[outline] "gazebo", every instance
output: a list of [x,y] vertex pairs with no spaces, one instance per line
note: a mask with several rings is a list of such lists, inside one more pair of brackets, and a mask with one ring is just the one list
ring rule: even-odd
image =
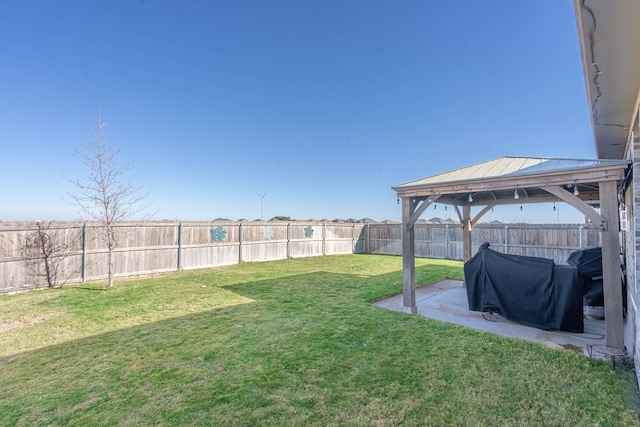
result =
[[[500,205],[536,203],[563,201],[577,209],[593,223],[600,226],[603,258],[606,344],[618,348],[624,348],[621,261],[618,201],[620,188],[626,185],[629,162],[625,160],[595,160],[518,157],[507,156],[398,185],[392,187],[402,201],[403,302],[404,312],[417,314],[415,294],[415,249],[414,226],[419,218],[431,204],[436,203],[453,206],[463,229],[464,261],[472,257],[471,231],[485,213]],[[472,217],[472,207],[476,213]]]

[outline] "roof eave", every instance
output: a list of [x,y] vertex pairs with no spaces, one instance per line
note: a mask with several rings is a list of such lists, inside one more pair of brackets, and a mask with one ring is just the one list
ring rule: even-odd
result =
[[625,152],[630,135],[635,126],[640,98],[640,57],[637,53],[640,49],[640,28],[637,24],[640,20],[640,2],[625,0],[609,0],[605,2],[574,0],[574,7],[585,83],[596,153],[598,158],[620,159],[625,157]]

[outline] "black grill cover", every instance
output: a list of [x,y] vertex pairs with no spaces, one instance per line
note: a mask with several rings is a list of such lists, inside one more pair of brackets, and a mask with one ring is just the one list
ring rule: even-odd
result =
[[481,311],[485,305],[490,304],[499,309],[501,316],[507,319],[545,330],[558,330],[582,333],[584,329],[583,318],[583,291],[582,278],[574,266],[558,266],[550,259],[501,254],[488,248],[488,244],[484,244],[475,256],[465,263],[464,271],[469,307],[473,311]]
[[581,249],[571,253],[566,264],[575,266],[583,277],[584,283],[583,292],[584,290],[584,305],[591,306],[604,306],[603,280],[602,277],[603,273],[602,260],[602,247],[595,247],[593,248]]
[[593,248],[589,248],[577,250],[570,254],[569,258],[567,260],[567,264],[573,266],[577,267],[578,270],[583,276],[591,278],[601,277],[603,275],[602,258],[602,247],[595,247]]
[[584,279],[584,285],[583,289],[584,293],[584,305],[591,306],[604,306],[603,279]]

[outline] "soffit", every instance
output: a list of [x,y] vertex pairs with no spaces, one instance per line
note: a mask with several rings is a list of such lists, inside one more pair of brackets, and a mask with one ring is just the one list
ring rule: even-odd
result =
[[574,0],[575,9],[585,81],[591,116],[597,158],[614,159],[623,158],[632,122],[636,120],[636,115],[640,85],[640,12],[640,0]]

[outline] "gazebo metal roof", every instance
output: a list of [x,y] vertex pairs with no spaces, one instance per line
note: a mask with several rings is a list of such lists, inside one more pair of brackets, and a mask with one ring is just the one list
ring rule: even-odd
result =
[[[600,183],[604,181],[623,181],[629,162],[625,160],[609,160],[573,159],[505,156],[503,157],[412,181],[392,187],[396,191],[399,198],[407,197],[428,198],[439,203],[461,206],[469,205],[493,207],[497,205],[554,202],[562,200],[571,204],[592,219],[592,208],[600,205]],[[573,194],[589,205],[581,205],[567,200],[563,196]],[[474,202],[469,203],[470,195]],[[561,187],[566,192],[560,193]]]
[[461,168],[395,186],[394,189],[408,188],[413,186],[428,185],[490,179],[502,177],[517,177],[544,173],[573,172],[591,168],[610,167],[617,167],[628,162],[619,160],[567,159],[558,158],[524,157],[506,156],[500,158]]

